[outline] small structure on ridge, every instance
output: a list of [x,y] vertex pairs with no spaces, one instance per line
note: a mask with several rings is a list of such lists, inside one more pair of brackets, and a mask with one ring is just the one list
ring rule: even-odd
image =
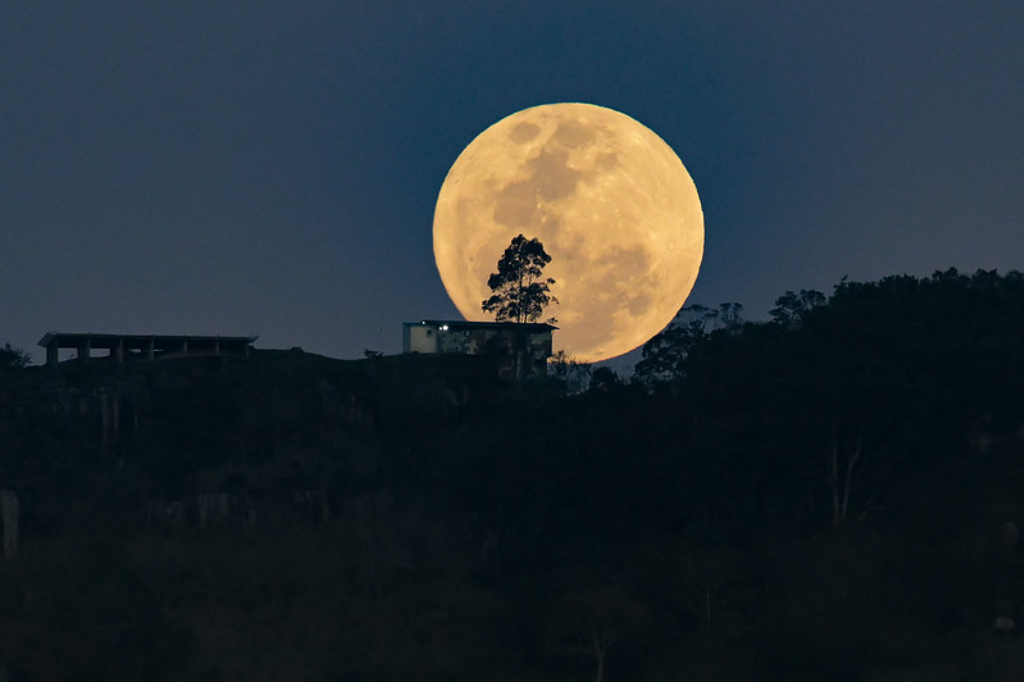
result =
[[548,323],[484,322],[441,320],[423,320],[419,322],[403,323],[403,353],[480,355],[495,357],[500,378],[510,380],[520,380],[545,376],[547,360],[552,354],[552,332],[558,328]]
[[118,364],[134,359],[151,361],[162,358],[231,355],[248,357],[256,337],[168,335],[137,335],[81,333],[65,333],[49,331],[38,343],[46,349],[48,366],[54,367],[58,365],[60,349],[74,349],[79,360],[86,361],[92,359],[94,350],[106,350],[108,355],[98,357],[112,360]]

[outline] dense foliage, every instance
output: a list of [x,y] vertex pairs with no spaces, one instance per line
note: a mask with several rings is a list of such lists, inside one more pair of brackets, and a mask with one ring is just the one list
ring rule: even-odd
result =
[[64,363],[58,373],[31,366],[0,377],[0,487],[17,493],[22,509],[18,554],[0,564],[0,656],[10,679],[205,680],[862,680],[870,682],[1016,679],[1024,661],[1019,625],[1024,599],[1024,555],[1018,537],[1024,516],[1024,276],[947,271],[923,279],[901,276],[870,283],[841,283],[831,295],[786,292],[767,323],[742,322],[738,305],[690,309],[648,346],[631,382],[595,370],[588,389],[566,396],[566,379],[532,386],[500,385],[480,358],[377,357],[346,363],[295,352],[260,353],[248,361],[222,358],[107,367]]

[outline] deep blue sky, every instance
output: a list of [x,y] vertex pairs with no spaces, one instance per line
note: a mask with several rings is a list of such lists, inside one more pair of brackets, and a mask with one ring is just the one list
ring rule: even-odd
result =
[[697,183],[706,216],[705,260],[690,302],[741,301],[749,319],[764,319],[774,300],[787,289],[830,289],[843,276],[862,281],[899,273],[926,275],[937,269],[1024,269],[1024,2],[992,1],[706,2],[432,2],[425,0],[374,2],[95,2],[8,0],[0,5],[0,339],[43,357],[35,342],[48,330],[134,333],[259,334],[261,347],[292,347],[344,358],[361,357],[365,348],[399,352],[401,321],[459,316],[444,291],[433,261],[431,231],[434,202],[448,169],[465,145],[490,124],[523,107],[555,101],[584,101],[621,110],[650,127],[675,149]]

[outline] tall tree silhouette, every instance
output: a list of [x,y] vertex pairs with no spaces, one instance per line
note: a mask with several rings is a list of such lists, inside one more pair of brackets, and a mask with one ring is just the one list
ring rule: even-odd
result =
[[[487,284],[494,294],[482,303],[482,310],[495,314],[495,319],[500,322],[536,322],[543,313],[544,308],[550,304],[557,304],[558,300],[550,294],[550,285],[556,284],[554,278],[543,278],[543,269],[551,260],[538,238],[527,239],[521,233],[512,240],[497,265],[499,271],[491,274]],[[552,324],[556,321],[553,317],[546,321]]]

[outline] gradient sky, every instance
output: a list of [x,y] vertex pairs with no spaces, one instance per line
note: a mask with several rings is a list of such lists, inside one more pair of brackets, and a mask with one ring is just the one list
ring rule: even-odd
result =
[[1024,270],[1024,2],[1001,1],[695,2],[410,1],[366,2],[103,2],[8,0],[0,5],[0,340],[44,357],[36,343],[45,331],[259,335],[258,347],[303,349],[340,358],[361,358],[365,348],[400,352],[402,321],[460,316],[446,295],[433,261],[431,228],[436,194],[457,154],[485,127],[521,108],[556,101],[584,101],[620,110],[649,126],[674,148],[695,180],[705,212],[706,256],[690,303],[741,302],[748,319],[765,319],[773,301],[787,289],[815,288],[828,292],[844,276],[863,281],[900,273],[926,275],[939,268]]

